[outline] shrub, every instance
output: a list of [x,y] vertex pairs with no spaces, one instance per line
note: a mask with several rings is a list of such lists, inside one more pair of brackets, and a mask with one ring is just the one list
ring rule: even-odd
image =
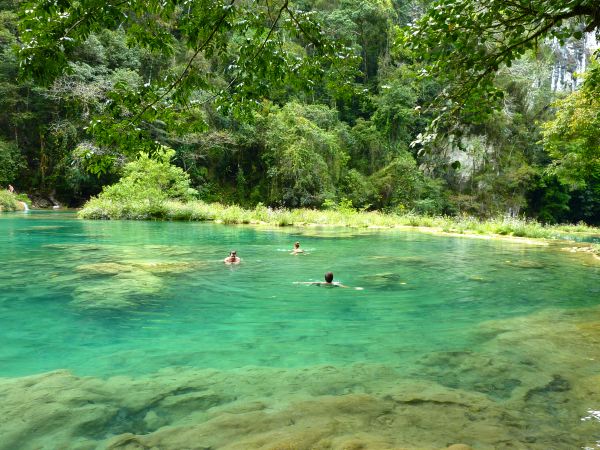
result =
[[[83,218],[107,218],[142,219],[171,217],[173,202],[170,209],[165,203],[170,200],[177,200],[184,202],[191,200],[196,196],[197,192],[190,187],[188,175],[180,168],[173,166],[170,162],[175,153],[172,149],[162,148],[153,159],[147,153],[141,153],[137,159],[126,164],[122,178],[115,184],[105,187],[98,197],[88,200],[80,214]],[[184,211],[174,214],[186,216]]]
[[151,202],[172,199],[187,201],[193,199],[197,193],[194,189],[190,188],[189,177],[181,168],[171,165],[170,161],[175,154],[174,150],[165,148],[158,152],[153,159],[146,153],[141,152],[138,159],[125,164],[123,176],[116,184],[104,188],[99,197],[119,201],[126,201],[134,199],[141,200],[147,200]]
[[0,211],[14,211],[18,209],[18,202],[15,194],[12,193],[7,190],[2,189],[0,192]]

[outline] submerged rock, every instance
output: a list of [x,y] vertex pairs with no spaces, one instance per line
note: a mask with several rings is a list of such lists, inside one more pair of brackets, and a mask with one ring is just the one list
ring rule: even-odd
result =
[[31,226],[24,228],[19,229],[19,231],[38,231],[53,230],[57,229],[66,228],[66,226],[64,225],[34,225],[36,226]]
[[[571,412],[578,410],[578,404],[561,403],[560,407],[565,413],[554,417],[553,429],[540,421],[536,410],[526,410],[516,401],[499,401],[481,393],[447,387],[435,382],[408,378],[390,366],[374,364],[357,364],[352,366],[320,366],[291,369],[250,367],[227,371],[201,369],[169,368],[156,373],[137,377],[121,376],[109,378],[77,377],[66,371],[12,379],[0,379],[1,448],[44,448],[51,441],[53,448],[125,448],[314,449],[387,449],[394,448],[467,450],[471,444],[474,448],[573,448],[596,435],[593,421],[572,420]],[[574,401],[586,396],[586,403],[598,399],[598,375],[572,386]],[[324,392],[350,392],[358,384],[363,392],[331,395]],[[453,356],[473,357],[472,353],[464,352]],[[562,393],[553,387],[550,392]]]
[[[358,364],[348,367],[321,366],[286,369],[252,367],[227,371],[174,368],[138,377],[121,376],[105,379],[75,376],[65,371],[13,379],[0,379],[1,448],[42,448],[50,441],[54,447],[120,448],[319,449],[338,449],[443,448],[455,450],[472,448],[525,448],[530,449],[571,448],[595,436],[594,421],[579,421],[572,413],[579,411],[579,404],[561,403],[556,415],[537,403],[545,394],[562,395],[569,392],[573,401],[593,402],[598,399],[598,376],[586,378],[582,383],[568,384],[555,378],[540,384],[539,373],[534,374],[541,389],[525,400],[517,395],[500,401],[482,393],[459,388],[451,388],[432,381],[407,378],[390,366],[373,364]],[[477,367],[489,365],[493,360],[485,361],[469,351],[434,355],[449,364],[448,371],[465,366],[468,358]],[[361,385],[361,392],[352,392],[356,385]]]
[[[434,383],[399,381],[397,373],[384,366],[359,365],[332,370],[328,367],[289,369],[250,368],[228,371],[172,369],[141,377],[79,378],[64,370],[31,377],[0,380],[0,412],[3,416],[0,428],[5,448],[42,448],[50,441],[55,448],[217,448],[232,449],[285,448],[294,449],[331,448],[335,449],[445,448],[454,435],[462,434],[464,441],[477,436],[478,441],[487,445],[508,440],[515,429],[500,422],[501,410],[483,396],[448,389]],[[303,388],[313,385],[329,390],[357,381],[365,385],[366,393],[331,396],[312,394]],[[484,410],[474,421],[467,416]]]
[[490,283],[494,281],[486,277],[477,275],[467,276],[467,280],[470,281],[481,283]]
[[122,262],[108,262],[85,264],[77,266],[75,270],[82,273],[102,275],[115,275],[128,273],[131,274],[147,272],[157,275],[164,274],[175,274],[188,272],[197,267],[197,264],[193,264],[189,262],[175,262],[157,261],[153,262],[141,261],[124,261]]
[[116,261],[88,263],[76,266],[75,271],[81,279],[74,291],[72,303],[76,307],[84,309],[127,309],[134,308],[152,301],[161,294],[164,284],[161,276],[175,275],[191,271],[199,267],[200,263],[184,261],[144,260],[121,260]]
[[193,251],[186,247],[169,245],[145,245],[141,248],[146,251],[149,251],[162,256],[185,256],[193,254]]
[[396,288],[400,286],[407,287],[406,277],[400,274],[391,272],[386,272],[369,275],[364,275],[360,277],[365,281],[379,288]]
[[376,256],[371,256],[366,259],[368,259],[382,262],[391,263],[419,265],[428,265],[432,263],[431,261],[425,258],[420,257],[416,256],[407,256],[385,255],[378,255]]
[[571,390],[571,385],[569,381],[559,375],[553,375],[553,379],[546,384],[542,386],[530,389],[525,395],[525,400],[527,401],[531,400],[535,396],[540,395],[544,395],[555,392],[565,392]]
[[378,273],[369,275],[364,275],[360,278],[363,278],[367,280],[384,281],[388,281],[395,282],[401,281],[403,278],[401,274],[390,272],[386,272],[382,273]]
[[119,263],[107,262],[102,263],[98,263],[84,264],[76,266],[75,271],[80,272],[93,274],[106,275],[117,275],[123,273],[131,272],[135,270],[134,266]]
[[545,267],[547,266],[542,263],[536,261],[524,260],[512,261],[508,260],[510,261],[505,261],[505,264],[512,267],[522,268],[529,269],[542,269],[547,268]]
[[521,385],[523,381],[513,373],[524,368],[519,368],[515,362],[504,358],[496,358],[489,354],[472,352],[441,352],[429,354],[420,360],[418,373],[427,379],[434,380],[447,387],[463,389],[468,391],[479,392],[492,398],[503,399],[509,398],[512,394],[514,389]]
[[114,276],[93,282],[81,283],[73,292],[72,304],[78,308],[87,309],[126,309],[138,306],[147,302],[160,293],[164,285],[160,278],[146,271],[138,270],[115,274],[110,270],[117,270],[114,266],[105,267],[103,274],[109,274]]
[[196,263],[176,261],[172,262],[168,261],[129,261],[125,263],[137,269],[140,269],[155,274],[174,274],[188,272],[193,270],[200,265]]
[[99,251],[105,249],[105,246],[97,244],[47,244],[42,247],[55,250],[62,250],[80,252],[84,252]]

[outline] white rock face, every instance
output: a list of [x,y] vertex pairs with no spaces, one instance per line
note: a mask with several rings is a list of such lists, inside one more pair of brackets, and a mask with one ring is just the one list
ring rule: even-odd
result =
[[587,70],[591,58],[593,54],[600,46],[595,34],[596,33],[587,33],[579,40],[570,40],[563,45],[555,38],[551,41],[550,45],[555,55],[556,61],[552,69],[551,78],[551,87],[552,91],[573,91],[582,83],[582,79],[577,77],[576,74],[582,74]]

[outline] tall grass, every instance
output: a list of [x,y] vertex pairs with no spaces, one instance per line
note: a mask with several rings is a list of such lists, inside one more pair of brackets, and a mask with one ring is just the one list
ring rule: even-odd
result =
[[7,190],[0,189],[0,211],[14,211],[23,209],[19,202],[24,202],[30,206],[31,202],[26,194],[16,194]]
[[18,206],[17,200],[15,195],[7,190],[0,190],[0,211],[13,211],[17,210]]
[[261,204],[252,209],[246,209],[236,205],[228,206],[218,203],[205,203],[201,201],[193,201],[185,203],[178,201],[133,201],[121,203],[106,199],[92,198],[79,213],[80,217],[88,219],[170,220],[189,221],[212,221],[228,224],[267,224],[280,226],[297,225],[323,225],[349,227],[395,227],[404,226],[433,228],[450,233],[516,236],[521,237],[554,239],[565,233],[581,233],[600,234],[600,229],[581,224],[549,226],[530,219],[501,217],[485,220],[481,220],[468,216],[449,217],[445,216],[423,216],[411,213],[403,214],[358,211],[348,208],[321,210],[301,208],[292,210],[268,208]]

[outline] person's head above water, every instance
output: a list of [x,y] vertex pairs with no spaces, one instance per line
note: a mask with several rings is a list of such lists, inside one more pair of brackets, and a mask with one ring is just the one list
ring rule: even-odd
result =
[[300,243],[301,242],[297,241],[293,244],[293,248],[291,254],[296,255],[304,253],[304,250],[300,248]]
[[236,264],[240,262],[242,260],[237,256],[237,252],[235,250],[231,250],[229,256],[223,260],[225,261],[224,262],[228,264]]
[[[333,282],[334,276],[332,272],[326,272],[324,276],[325,282],[314,281],[306,282],[295,282],[295,284],[301,284],[321,286],[348,288],[348,287],[339,282]],[[355,290],[361,290],[364,288],[356,287]]]

